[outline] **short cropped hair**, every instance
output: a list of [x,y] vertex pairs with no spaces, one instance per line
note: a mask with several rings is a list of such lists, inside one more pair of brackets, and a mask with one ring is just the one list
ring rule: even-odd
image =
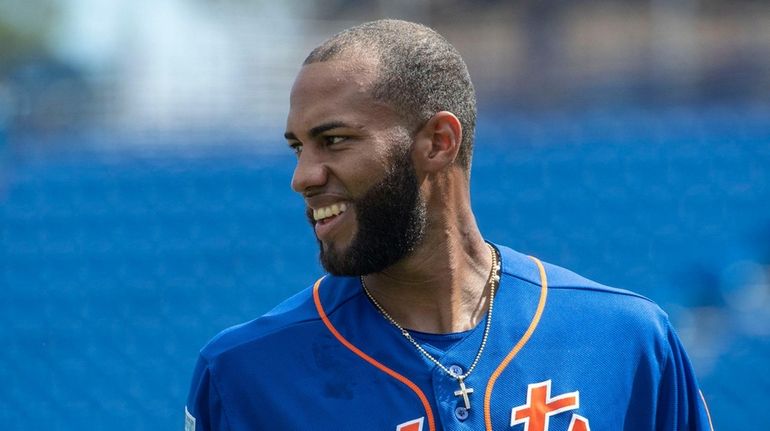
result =
[[458,117],[462,127],[462,141],[458,152],[457,161],[469,174],[476,119],[476,104],[475,91],[465,63],[459,53],[444,37],[424,25],[397,20],[388,19],[365,23],[340,32],[313,50],[302,65],[338,59],[346,55],[355,55],[363,52],[373,54],[379,61],[379,70],[373,89],[373,98],[390,104],[415,126],[421,126],[437,112],[448,111]]

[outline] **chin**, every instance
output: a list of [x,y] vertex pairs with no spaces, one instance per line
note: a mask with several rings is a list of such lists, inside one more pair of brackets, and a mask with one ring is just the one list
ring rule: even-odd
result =
[[350,247],[343,247],[334,242],[327,243],[323,243],[319,241],[320,249],[319,259],[322,266],[328,273],[338,276],[354,276],[361,275],[359,265],[351,254],[352,252]]

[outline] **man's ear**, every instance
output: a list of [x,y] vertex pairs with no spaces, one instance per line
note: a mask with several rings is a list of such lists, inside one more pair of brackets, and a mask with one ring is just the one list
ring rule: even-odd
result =
[[457,157],[462,140],[462,127],[458,118],[450,112],[442,111],[433,115],[417,133],[413,153],[415,167],[420,171],[427,173],[439,172],[448,166],[454,163]]

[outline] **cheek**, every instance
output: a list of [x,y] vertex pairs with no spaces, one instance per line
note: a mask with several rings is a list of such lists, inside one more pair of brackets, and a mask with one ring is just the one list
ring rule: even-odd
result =
[[405,151],[394,147],[401,144],[391,142],[385,139],[362,139],[357,141],[344,151],[340,152],[333,170],[353,198],[360,197],[376,184],[386,177],[393,169],[394,158],[393,151]]
[[375,163],[361,163],[350,166],[347,177],[340,179],[345,183],[345,187],[348,191],[353,199],[359,198],[385,177],[385,168],[379,164]]

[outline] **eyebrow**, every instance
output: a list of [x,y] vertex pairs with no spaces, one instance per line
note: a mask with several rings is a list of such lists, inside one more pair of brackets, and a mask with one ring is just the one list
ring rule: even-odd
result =
[[[343,122],[339,121],[333,121],[316,126],[310,129],[309,134],[310,138],[315,138],[321,134],[325,132],[333,129],[346,127],[350,127],[349,125]],[[290,140],[297,140],[296,135],[291,132],[286,132],[284,135],[285,139]]]

